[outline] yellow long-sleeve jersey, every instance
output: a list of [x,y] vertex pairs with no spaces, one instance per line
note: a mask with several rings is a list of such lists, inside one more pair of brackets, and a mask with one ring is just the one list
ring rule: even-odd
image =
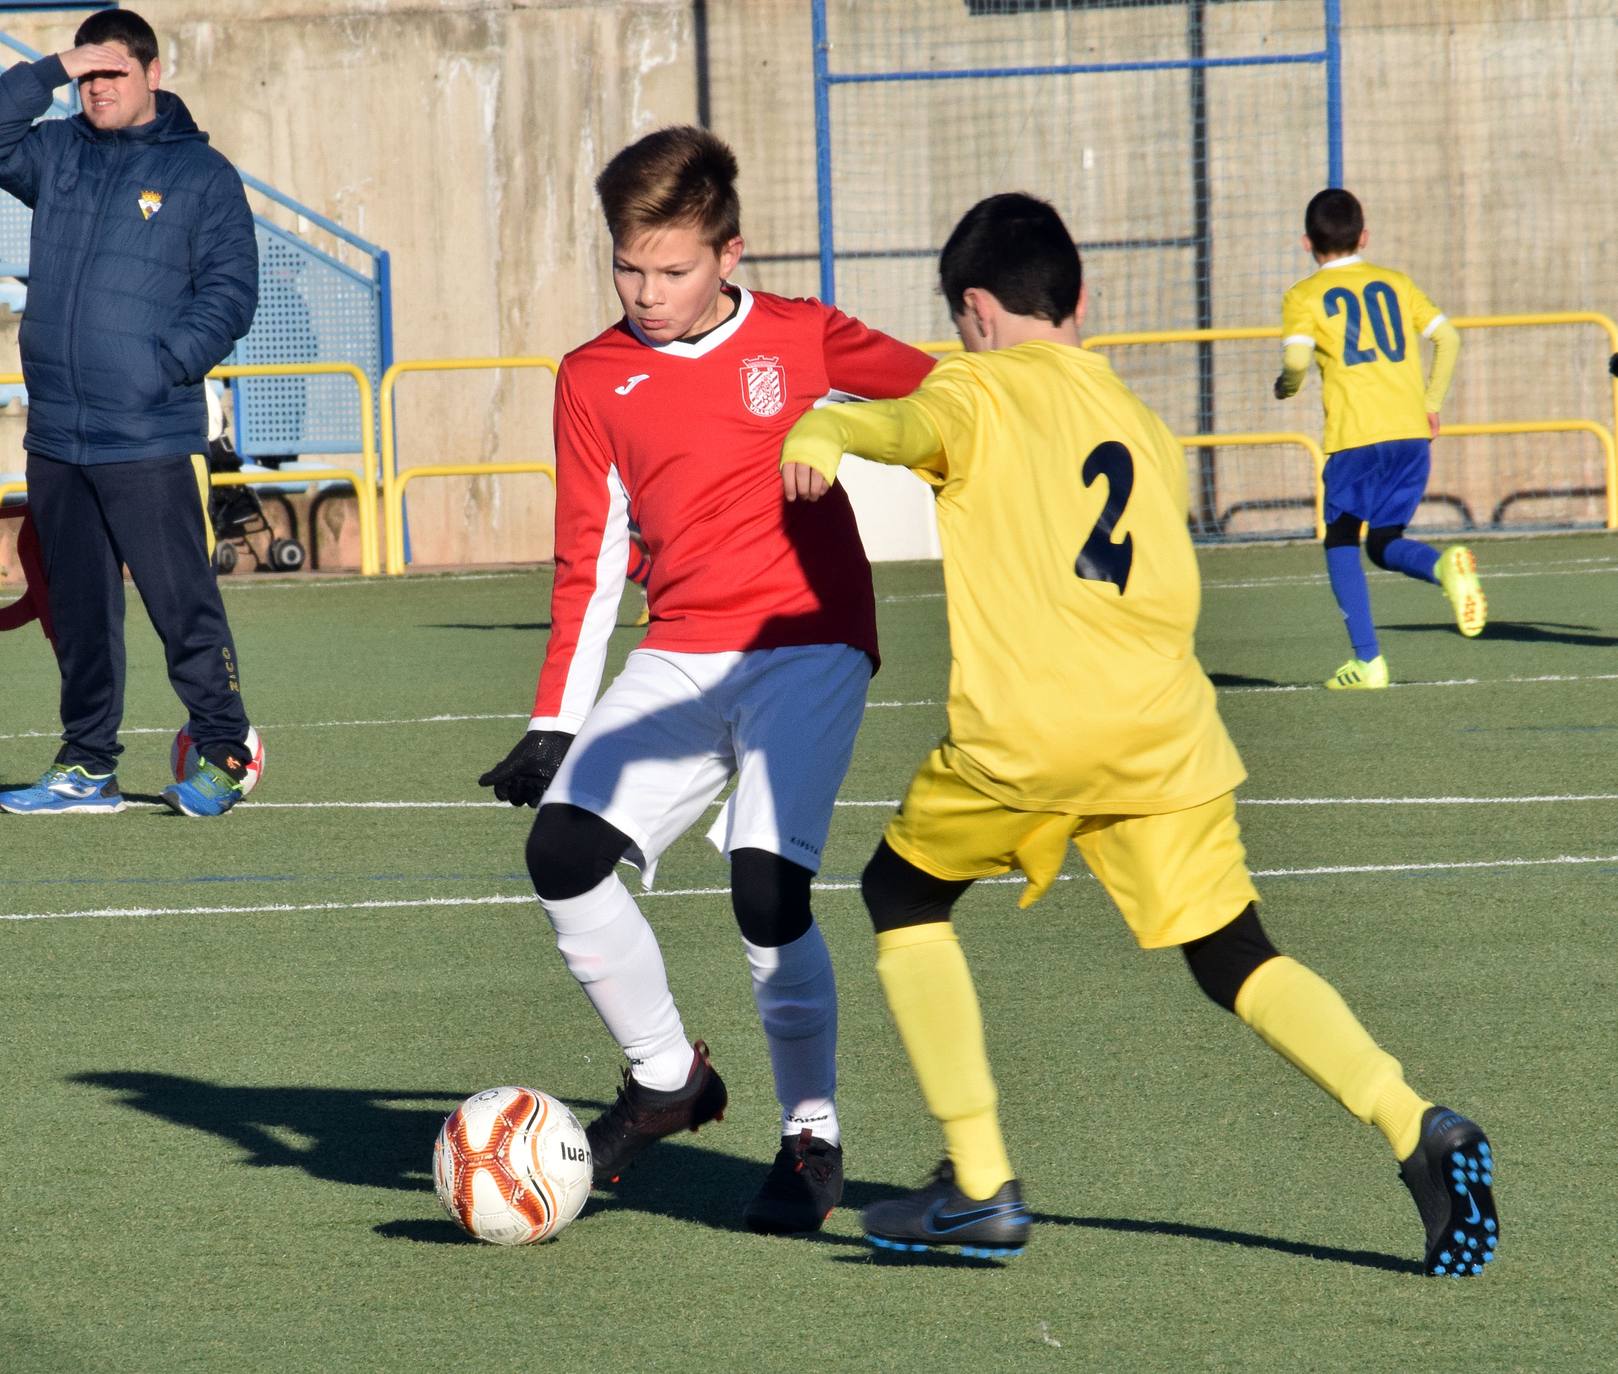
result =
[[[1321,370],[1325,422],[1324,447],[1328,453],[1397,439],[1426,438],[1430,433],[1427,415],[1438,413],[1451,382],[1460,345],[1459,332],[1407,275],[1351,256],[1332,260],[1288,290],[1282,304],[1284,369],[1278,394],[1291,396],[1302,385],[1311,355]],[[1423,337],[1434,341],[1434,359],[1430,376],[1423,378],[1419,340]]]

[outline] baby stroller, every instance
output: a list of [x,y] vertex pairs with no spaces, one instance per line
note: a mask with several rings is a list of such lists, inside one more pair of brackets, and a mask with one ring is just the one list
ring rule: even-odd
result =
[[[306,564],[306,549],[297,537],[298,525],[296,514],[285,493],[252,485],[211,487],[208,510],[215,537],[213,561],[216,574],[232,573],[244,552],[253,559],[256,571],[296,571]],[[208,408],[209,430],[207,459],[209,474],[241,472],[244,459],[235,451],[225,427],[224,406],[211,383],[205,389]],[[280,535],[267,517],[265,499],[278,503],[288,534]],[[280,458],[264,460],[267,467],[278,466]]]

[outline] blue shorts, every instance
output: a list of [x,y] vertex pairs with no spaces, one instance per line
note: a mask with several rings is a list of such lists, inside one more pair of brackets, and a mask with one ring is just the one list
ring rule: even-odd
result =
[[1372,528],[1408,525],[1424,495],[1430,472],[1430,441],[1426,439],[1402,439],[1337,451],[1329,456],[1324,471],[1324,519],[1329,524],[1344,515],[1356,517]]

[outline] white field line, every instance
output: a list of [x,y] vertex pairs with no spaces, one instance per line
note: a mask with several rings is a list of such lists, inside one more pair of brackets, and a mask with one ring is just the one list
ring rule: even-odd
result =
[[[514,713],[460,714],[439,714],[409,718],[331,720],[311,722],[289,722],[263,726],[265,733],[277,733],[290,730],[313,730],[378,726],[384,727],[497,720],[527,721],[530,717],[528,712]],[[30,731],[0,735],[0,740],[60,737],[60,729]],[[173,727],[120,727],[120,736],[157,734],[173,735]]]
[[[1595,683],[1618,680],[1618,673],[1603,674],[1559,674],[1515,675],[1499,678],[1467,678],[1425,681],[1391,682],[1388,690],[1401,690],[1510,685]],[[1323,683],[1307,683],[1216,687],[1217,693],[1222,696],[1326,691]]]
[[1238,796],[1238,806],[1417,806],[1440,805],[1519,805],[1618,801],[1618,793],[1594,794],[1553,794],[1488,797],[1453,796],[1406,797],[1276,798],[1253,798]]
[[[266,735],[291,730],[316,730],[370,727],[394,727],[433,724],[530,719],[526,712],[463,714],[445,713],[407,718],[347,719],[269,724],[262,727]],[[1402,690],[1511,685],[1576,684],[1618,681],[1618,673],[1599,674],[1561,674],[1515,675],[1498,678],[1471,678],[1391,683],[1390,689]],[[1326,691],[1322,683],[1217,687],[1219,695],[1232,695]],[[897,710],[941,707],[946,703],[936,699],[867,702],[867,710]],[[59,728],[0,733],[0,741],[34,739],[60,739]],[[120,735],[173,734],[173,727],[123,727]]]
[[[226,577],[219,579],[219,587],[226,592],[252,592],[314,590],[345,588],[377,588],[403,585],[400,579],[386,577],[336,576],[298,576],[282,575],[264,578],[252,577]],[[423,573],[411,575],[406,580],[412,585],[422,586],[447,583],[513,579],[534,576],[538,572],[538,568],[525,570],[465,572],[451,573]],[[0,597],[0,606],[21,598],[19,594]]]
[[[220,916],[508,906],[537,904],[531,894],[491,894],[472,897],[440,897],[295,904],[285,903],[233,906],[161,907],[109,907],[57,912],[0,913],[0,921],[10,922],[127,917]],[[1253,870],[1252,877],[1263,878],[1397,874],[1477,870],[1618,864],[1618,854],[1594,856],[1565,855],[1540,859],[1517,858],[1399,864],[1349,865]],[[643,891],[642,900],[695,897],[720,898],[729,896],[728,886]],[[816,882],[812,889],[823,892],[857,890],[857,882]],[[981,880],[990,884],[1022,883],[1019,874]],[[1058,881],[1094,881],[1088,873],[1060,874]]]
[[[359,587],[376,588],[402,585],[399,578],[354,576],[350,577],[278,577],[263,579],[221,578],[220,587],[230,592],[318,590]],[[1533,578],[1598,573],[1618,573],[1618,559],[1598,557],[1584,559],[1550,560],[1517,570],[1484,568],[1486,580]],[[1290,585],[1325,584],[1328,579],[1322,572],[1237,580],[1206,578],[1202,584],[1204,591],[1256,589]],[[406,584],[423,586],[443,583],[517,579],[536,575],[537,569],[507,571],[417,574],[406,579]],[[943,591],[880,596],[881,605],[942,599]],[[0,597],[0,605],[6,605],[20,598],[9,594]]]
[[[1520,568],[1493,569],[1485,565],[1480,570],[1480,576],[1486,581],[1574,575],[1618,573],[1618,559],[1610,557],[1594,557],[1583,559],[1549,560]],[[1204,591],[1258,589],[1295,585],[1326,584],[1329,579],[1324,572],[1240,579],[1205,578],[1202,585]],[[1373,568],[1366,570],[1373,575],[1379,575],[1387,571]],[[1397,577],[1403,574],[1385,573],[1389,577]]]
[[[1538,794],[1506,796],[1336,797],[1264,798],[1238,797],[1238,806],[1287,807],[1410,806],[1456,805],[1529,805],[1618,802],[1618,793]],[[514,809],[509,804],[491,799],[418,800],[414,799],[373,799],[365,800],[281,801],[249,801],[233,813],[238,817],[276,810],[428,810],[477,809],[506,811]],[[840,809],[897,809],[899,799],[839,799],[833,804]],[[160,803],[130,802],[133,807],[162,811],[167,809]],[[715,800],[708,809],[716,809],[722,802]]]
[[242,578],[227,577],[219,579],[219,585],[223,591],[243,592],[365,587],[369,588],[401,585],[402,581],[418,586],[442,585],[447,582],[468,582],[515,579],[535,576],[539,572],[537,568],[526,570],[495,571],[413,574],[405,578],[347,576],[302,578],[298,577]]

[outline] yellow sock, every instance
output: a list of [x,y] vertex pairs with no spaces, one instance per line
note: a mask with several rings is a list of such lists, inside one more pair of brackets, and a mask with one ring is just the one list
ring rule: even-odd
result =
[[1412,1153],[1418,1141],[1422,1114],[1431,1105],[1406,1085],[1400,1064],[1372,1039],[1334,988],[1311,970],[1283,955],[1263,963],[1243,984],[1236,998],[1236,1014],[1273,1048],[1363,1121],[1378,1126],[1401,1161]]
[[996,1111],[997,1096],[986,1054],[980,1007],[966,961],[950,922],[946,921],[877,932],[877,973],[930,1112],[941,1122],[959,1189],[970,1198],[988,1198],[1014,1176],[1005,1148]]

